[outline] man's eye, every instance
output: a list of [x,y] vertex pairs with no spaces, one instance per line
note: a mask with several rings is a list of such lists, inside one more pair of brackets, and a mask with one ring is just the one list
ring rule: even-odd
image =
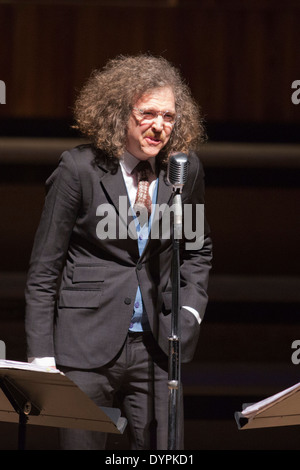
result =
[[155,117],[156,113],[154,111],[148,110],[144,110],[143,112],[143,116],[147,119],[153,119]]
[[166,113],[164,116],[164,119],[169,122],[172,122],[174,119],[174,115],[170,113]]

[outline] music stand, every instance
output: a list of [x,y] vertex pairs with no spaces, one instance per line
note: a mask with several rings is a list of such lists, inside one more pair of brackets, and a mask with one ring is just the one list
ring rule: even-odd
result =
[[28,363],[0,360],[0,388],[3,393],[0,392],[0,421],[18,423],[18,450],[25,450],[26,430],[27,424],[67,428],[76,428],[109,433],[122,434],[127,424],[126,419],[121,417],[120,409],[105,407],[99,407],[81,390],[72,381],[59,371],[38,367]]
[[297,384],[256,403],[247,405],[245,403],[241,412],[235,412],[234,416],[239,429],[247,429],[271,427],[298,425],[300,424],[300,383]]

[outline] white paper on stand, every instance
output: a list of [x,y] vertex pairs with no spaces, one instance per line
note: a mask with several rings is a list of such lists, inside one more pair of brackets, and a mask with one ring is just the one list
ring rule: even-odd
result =
[[281,426],[298,425],[300,424],[300,383],[298,383],[284,390],[254,404],[244,405],[242,411],[235,413],[235,418],[239,429],[244,429]]
[[7,360],[0,360],[0,368],[9,369],[18,369],[34,371],[38,372],[55,373],[61,373],[62,375],[62,372],[55,368],[42,366],[33,364],[33,363],[15,361]]

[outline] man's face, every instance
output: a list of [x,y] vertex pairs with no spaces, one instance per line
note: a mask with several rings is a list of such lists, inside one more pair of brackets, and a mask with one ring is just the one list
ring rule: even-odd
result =
[[172,123],[166,121],[162,115],[158,114],[155,118],[151,119],[145,118],[141,116],[138,110],[167,111],[175,115],[175,101],[172,89],[165,87],[153,90],[143,95],[135,104],[128,123],[127,141],[126,148],[132,155],[141,160],[146,160],[151,157],[155,157],[167,143],[170,137],[173,127]]

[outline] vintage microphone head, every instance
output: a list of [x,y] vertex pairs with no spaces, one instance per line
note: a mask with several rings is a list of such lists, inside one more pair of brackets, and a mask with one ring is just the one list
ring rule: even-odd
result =
[[187,179],[188,171],[188,158],[186,154],[182,153],[178,153],[170,156],[168,167],[168,172],[167,177],[169,182],[173,187],[175,191],[179,189],[182,193],[182,189]]

